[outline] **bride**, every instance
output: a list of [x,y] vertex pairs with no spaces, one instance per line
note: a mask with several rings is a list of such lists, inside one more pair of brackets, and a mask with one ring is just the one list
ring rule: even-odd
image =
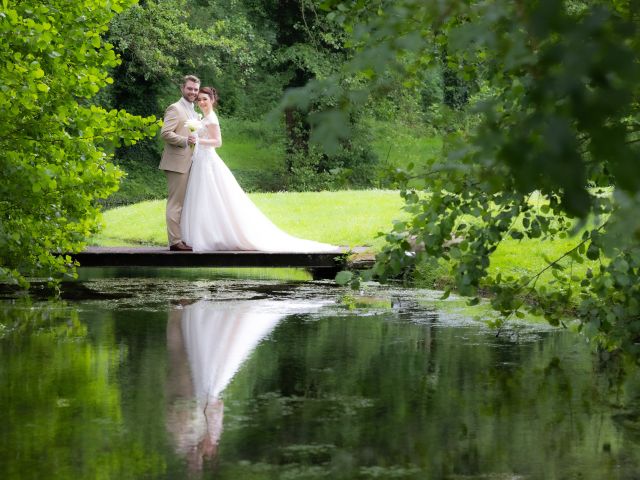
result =
[[182,239],[196,251],[246,250],[272,252],[294,252],[303,253],[340,251],[339,247],[295,237],[284,232],[277,227],[258,209],[241,188],[231,172],[216,152],[216,148],[222,144],[219,122],[213,107],[217,104],[217,92],[209,87],[202,87],[199,92],[197,102],[204,116],[198,135],[181,218]]

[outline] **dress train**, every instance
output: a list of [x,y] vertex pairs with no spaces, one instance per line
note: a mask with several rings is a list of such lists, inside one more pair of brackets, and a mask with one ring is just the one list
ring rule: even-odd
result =
[[[324,252],[340,252],[339,247],[323,243],[297,238],[281,230],[268,219],[254,204],[239,185],[232,173],[219,156],[214,147],[198,144],[194,153],[181,219],[182,238],[188,244],[192,246],[194,251],[232,251],[239,250],[273,252],[317,253]],[[205,118],[205,122],[218,124],[217,118],[213,112]],[[201,130],[200,138],[207,138],[207,129]]]

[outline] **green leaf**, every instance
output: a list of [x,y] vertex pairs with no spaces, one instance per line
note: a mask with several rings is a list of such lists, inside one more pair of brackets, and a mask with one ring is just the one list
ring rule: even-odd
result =
[[346,285],[350,283],[353,277],[353,273],[350,271],[342,271],[337,274],[335,278],[335,282],[339,285]]
[[591,243],[588,248],[586,254],[587,258],[590,260],[597,260],[600,256],[600,249],[593,243]]

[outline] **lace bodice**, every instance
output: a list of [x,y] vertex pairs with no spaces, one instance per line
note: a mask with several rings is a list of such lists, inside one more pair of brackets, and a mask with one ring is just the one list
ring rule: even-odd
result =
[[213,148],[221,147],[222,143],[218,128],[218,133],[211,133],[210,125],[220,125],[216,114],[212,111],[201,120],[201,124],[197,131],[198,141],[198,146],[194,152],[194,159],[196,158],[199,150],[204,150],[208,151]]
[[212,111],[206,116],[202,120],[202,127],[198,131],[198,137],[208,139],[212,137],[210,137],[209,132],[207,128],[208,125],[219,125],[219,121],[216,113]]

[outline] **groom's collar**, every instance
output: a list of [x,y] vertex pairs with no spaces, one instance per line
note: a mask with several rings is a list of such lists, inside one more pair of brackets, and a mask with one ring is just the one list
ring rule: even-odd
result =
[[194,110],[194,104],[191,102],[190,102],[183,97],[181,97],[180,102],[189,110]]
[[178,101],[183,105],[183,106],[186,110],[187,114],[189,118],[196,118],[196,113],[194,108],[194,104],[190,102],[183,97]]

